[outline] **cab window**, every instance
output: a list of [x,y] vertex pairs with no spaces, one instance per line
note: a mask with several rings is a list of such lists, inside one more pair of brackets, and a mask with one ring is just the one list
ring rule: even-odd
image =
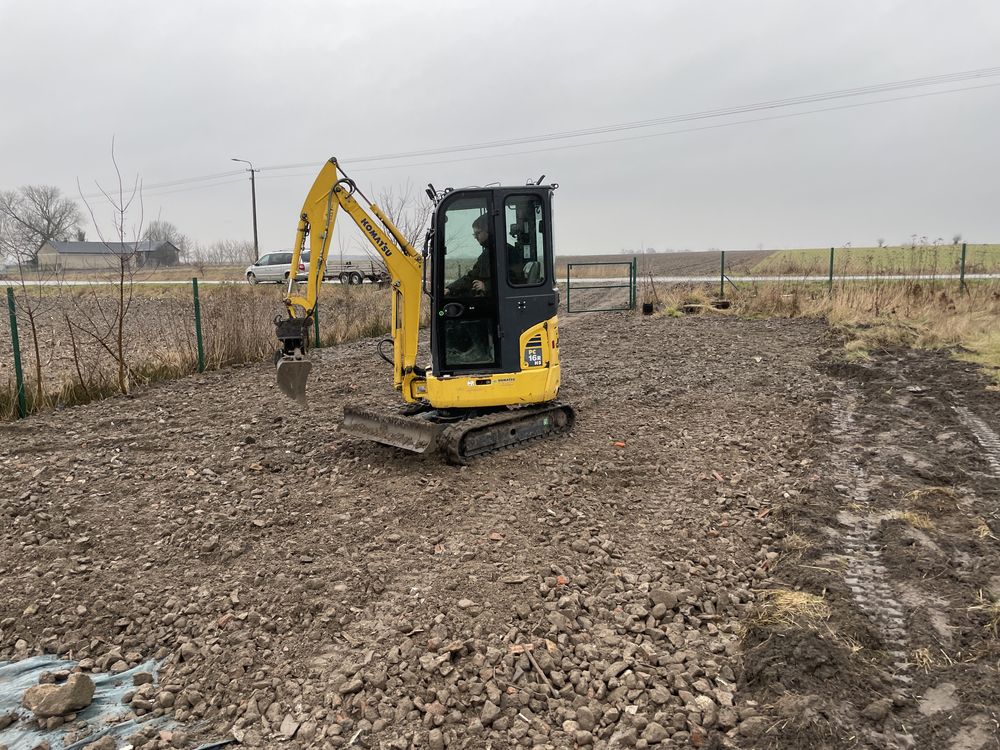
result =
[[505,224],[508,232],[506,240],[507,244],[508,283],[512,286],[536,286],[546,281],[546,257],[547,249],[545,245],[542,203],[538,196],[509,196],[505,202]]
[[443,283],[446,296],[461,297],[482,295],[490,291],[492,271],[491,253],[493,246],[489,236],[492,228],[489,216],[487,199],[484,195],[455,200],[445,211],[445,221]]

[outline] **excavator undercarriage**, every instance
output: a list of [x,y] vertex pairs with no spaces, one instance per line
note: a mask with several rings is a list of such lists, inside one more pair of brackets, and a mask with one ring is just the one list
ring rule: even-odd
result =
[[349,434],[418,453],[441,452],[450,464],[464,465],[471,459],[501,450],[516,447],[533,440],[570,431],[575,423],[575,413],[569,405],[556,402],[523,407],[471,410],[428,410],[410,414],[390,413],[353,407],[344,407],[343,429]]

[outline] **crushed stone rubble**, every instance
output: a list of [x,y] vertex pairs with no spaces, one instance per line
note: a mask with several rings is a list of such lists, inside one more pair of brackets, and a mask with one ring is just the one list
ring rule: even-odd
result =
[[[826,330],[820,323],[635,317],[611,314],[575,317],[563,326],[564,398],[578,409],[574,434],[458,467],[342,436],[336,426],[342,405],[395,404],[388,375],[369,340],[317,352],[308,411],[282,400],[267,364],[241,367],[151,387],[134,395],[33,417],[0,429],[0,663],[46,652],[76,661],[76,671],[24,698],[37,717],[0,717],[0,745],[4,721],[76,721],[88,675],[121,673],[154,659],[159,679],[137,673],[120,707],[140,724],[127,743],[144,750],[191,747],[214,738],[234,737],[246,747],[694,747],[743,746],[767,728],[762,707],[740,698],[741,626],[779,554],[772,524],[779,503],[801,496],[812,470],[805,457],[823,376],[814,367]],[[151,721],[164,716],[180,726],[167,731]],[[49,708],[60,689],[74,695]],[[80,725],[79,738],[101,728]]]

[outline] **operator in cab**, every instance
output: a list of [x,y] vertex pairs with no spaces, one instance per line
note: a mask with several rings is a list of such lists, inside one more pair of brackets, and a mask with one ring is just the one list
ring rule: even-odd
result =
[[484,295],[490,291],[492,283],[492,257],[493,245],[489,228],[489,217],[486,213],[474,220],[472,227],[473,236],[481,246],[481,253],[469,271],[444,289],[447,296],[461,296]]

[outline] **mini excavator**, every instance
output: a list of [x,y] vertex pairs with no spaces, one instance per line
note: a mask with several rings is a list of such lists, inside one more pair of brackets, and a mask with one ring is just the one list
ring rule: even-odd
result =
[[[463,464],[478,456],[570,430],[576,418],[572,407],[556,400],[560,382],[557,314],[559,293],[554,274],[551,205],[556,184],[529,183],[523,186],[426,190],[435,207],[421,253],[416,251],[382,210],[366,198],[333,157],[324,164],[303,204],[290,266],[297,269],[301,255],[309,249],[308,275],[303,294],[290,275],[284,302],[289,315],[274,320],[281,348],[276,355],[277,381],[282,392],[304,404],[307,378],[312,365],[308,358],[309,339],[337,214],[342,208],[356,224],[384,262],[390,274],[392,358],[378,350],[393,366],[393,384],[407,405],[391,413],[345,406],[343,426],[346,433],[418,453],[443,452],[450,463]],[[430,301],[430,366],[417,366],[417,345],[423,293]]]

